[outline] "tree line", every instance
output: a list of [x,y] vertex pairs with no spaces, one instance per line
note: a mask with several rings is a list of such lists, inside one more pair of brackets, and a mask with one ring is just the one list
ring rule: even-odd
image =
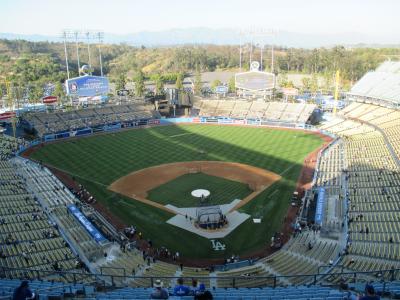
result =
[[[162,91],[164,83],[175,83],[179,89],[183,89],[183,78],[188,74],[195,74],[194,87],[197,91],[202,80],[198,78],[198,73],[219,70],[239,71],[239,47],[231,45],[222,46],[212,45],[191,45],[171,47],[135,47],[124,44],[114,45],[102,45],[103,67],[104,74],[119,88],[123,88],[128,81],[134,81],[136,95],[143,95],[145,91],[145,82],[149,80],[155,83],[156,92]],[[380,63],[389,58],[395,58],[400,55],[400,48],[376,48],[356,47],[352,48],[341,46],[311,49],[275,47],[273,65],[272,60],[271,50],[267,45],[264,49],[262,65],[267,72],[272,70],[285,79],[285,74],[295,73],[312,74],[311,78],[303,80],[303,87],[312,88],[321,88],[313,77],[320,76],[326,78],[327,85],[333,85],[333,80],[336,70],[340,70],[343,87],[348,88],[368,71],[377,67]],[[59,43],[0,40],[0,82],[7,80],[14,86],[20,86],[24,95],[33,101],[38,98],[45,86],[49,84],[53,86],[52,93],[61,94],[60,89],[61,84],[67,79],[63,44]],[[75,54],[75,44],[67,44],[69,51],[69,68],[71,77],[78,76],[78,66]],[[90,51],[94,76],[100,74],[100,66],[97,57],[97,48],[94,44]],[[80,48],[80,65],[87,64],[88,60],[87,46],[81,43]],[[242,69],[247,70],[249,66],[249,46],[247,52],[243,52],[242,59]],[[252,55],[253,59],[258,60],[261,56],[260,49],[253,48]],[[0,84],[1,94],[5,94],[5,88]],[[286,86],[290,86],[291,82],[282,82]]]

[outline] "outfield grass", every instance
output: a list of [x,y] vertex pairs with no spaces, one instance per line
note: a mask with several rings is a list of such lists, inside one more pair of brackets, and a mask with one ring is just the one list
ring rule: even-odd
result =
[[[268,244],[272,235],[279,230],[288,207],[305,156],[323,143],[318,136],[299,131],[289,131],[263,128],[199,125],[181,125],[179,126],[163,126],[95,136],[46,145],[33,154],[33,158],[68,172],[87,188],[101,203],[128,225],[136,225],[146,238],[150,238],[157,246],[165,246],[172,251],[179,251],[182,255],[200,258],[214,258],[225,257],[235,254],[245,254]],[[240,209],[254,217],[262,217],[262,224],[255,224],[249,219],[230,235],[220,241],[226,245],[226,250],[222,252],[213,251],[210,241],[186,231],[165,223],[172,215],[139,202],[109,191],[106,187],[117,179],[134,171],[160,164],[195,160],[212,160],[244,163],[266,169],[281,175],[281,179]]]
[[191,192],[196,189],[205,189],[210,191],[210,198],[207,203],[216,205],[229,203],[236,199],[243,199],[252,192],[249,188],[247,184],[201,173],[194,174],[186,174],[157,187],[148,192],[148,199],[165,205],[170,204],[179,207],[194,207],[199,206],[199,199],[192,196]]

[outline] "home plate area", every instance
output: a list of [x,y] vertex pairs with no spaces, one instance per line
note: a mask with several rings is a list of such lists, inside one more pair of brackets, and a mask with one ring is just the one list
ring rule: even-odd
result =
[[[167,223],[209,239],[223,238],[229,234],[250,217],[250,215],[236,211],[230,211],[242,201],[237,199],[230,203],[216,206],[194,207],[179,208],[169,204],[165,207],[178,214],[166,221]],[[201,212],[206,213],[206,218],[213,217],[213,215],[222,215],[224,219],[224,225],[217,228],[203,228],[199,226],[199,221],[201,221]],[[210,221],[208,218],[205,222]]]
[[[250,217],[250,215],[237,211],[244,206],[274,183],[280,180],[280,176],[270,171],[253,166],[234,162],[208,161],[189,161],[164,164],[136,171],[114,181],[108,188],[112,191],[129,197],[134,201],[138,201],[176,215],[168,220],[167,223],[191,232],[208,239],[224,238]],[[227,194],[231,194],[227,199]]]

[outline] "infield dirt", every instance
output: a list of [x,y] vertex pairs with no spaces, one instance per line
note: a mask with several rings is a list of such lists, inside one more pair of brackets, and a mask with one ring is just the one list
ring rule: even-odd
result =
[[193,161],[189,162],[182,162],[166,164],[147,168],[129,174],[113,182],[108,188],[110,190],[166,211],[175,213],[159,203],[147,199],[147,192],[174,179],[185,174],[194,173],[202,173],[227,179],[236,181],[247,184],[253,192],[236,205],[232,210],[236,210],[246,204],[263,191],[281,178],[278,174],[253,166],[231,162],[209,161]]

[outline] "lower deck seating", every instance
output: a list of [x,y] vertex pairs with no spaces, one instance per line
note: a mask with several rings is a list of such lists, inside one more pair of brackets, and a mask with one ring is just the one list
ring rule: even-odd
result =
[[[345,180],[341,182],[341,186],[346,192],[348,210],[347,217],[348,235],[347,246],[339,263],[347,271],[362,271],[391,269],[400,267],[399,245],[400,239],[398,233],[400,229],[400,208],[399,204],[400,168],[396,151],[391,151],[391,147],[395,148],[399,145],[391,141],[381,124],[392,122],[393,112],[375,105],[355,103],[349,106],[342,114],[346,119],[340,121],[334,120],[324,125],[326,129],[335,133],[341,137],[343,142],[345,163],[341,171]],[[390,276],[386,274],[382,276]]]
[[38,276],[37,271],[28,271],[24,272],[17,270],[23,268],[28,269],[43,270],[41,276],[45,277],[56,271],[61,270],[65,271],[72,270],[76,270],[76,257],[67,244],[61,237],[57,227],[49,218],[48,212],[44,210],[34,195],[29,192],[24,177],[17,172],[19,166],[8,161],[3,161],[0,166],[0,173],[9,174],[10,178],[6,180],[1,180],[0,185],[0,239],[1,265],[10,268],[15,268],[15,277],[21,277],[34,278]]
[[13,155],[14,155],[17,150],[22,146],[26,147],[29,144],[24,139],[20,138],[15,138],[5,134],[0,134],[0,161],[5,160],[9,158]]

